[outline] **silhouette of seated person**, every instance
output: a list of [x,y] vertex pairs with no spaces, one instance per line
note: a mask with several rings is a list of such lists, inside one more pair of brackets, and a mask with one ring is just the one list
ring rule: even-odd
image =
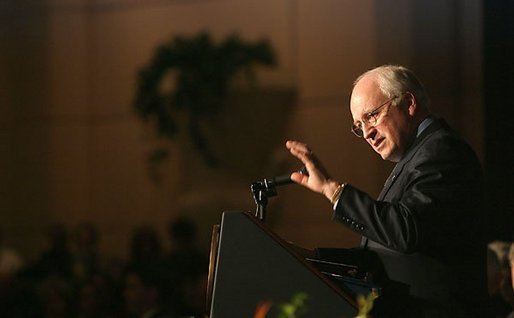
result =
[[15,250],[5,244],[2,230],[0,227],[0,312],[7,316],[11,313],[13,308],[15,305],[17,285],[16,276],[18,272],[23,265],[23,260],[20,254]]
[[39,281],[50,276],[58,276],[67,279],[72,279],[72,255],[69,246],[69,239],[67,230],[63,224],[54,224],[48,227],[44,244],[43,250],[38,259],[28,265],[20,271],[19,275],[21,278]]
[[147,267],[132,267],[127,269],[125,276],[125,284],[123,292],[124,302],[124,312],[127,317],[136,318],[173,318],[178,317],[175,313],[169,302],[170,290],[172,286],[171,282],[167,279],[167,273]]
[[72,258],[73,262],[72,266],[74,278],[76,282],[80,283],[88,281],[99,275],[104,275],[104,271],[100,263],[98,249],[99,234],[97,228],[91,223],[80,223],[75,227],[73,235],[73,245]]
[[[176,305],[181,314],[192,316],[198,315],[199,308],[205,308],[205,298],[201,298],[197,296],[193,297],[190,295],[200,295],[205,294],[206,284],[206,279],[209,265],[207,255],[198,249],[196,244],[197,236],[197,229],[195,223],[187,217],[180,217],[170,221],[168,228],[168,234],[171,242],[172,248],[167,258],[168,267],[174,280],[174,284],[177,288],[175,296]],[[199,298],[204,303],[198,304]]]
[[488,315],[491,317],[498,317],[505,318],[512,310],[512,304],[514,304],[512,300],[512,288],[510,278],[510,270],[508,262],[508,251],[511,243],[500,241],[493,241],[488,244],[487,249],[487,265],[488,293],[489,297],[488,302]]
[[76,318],[104,318],[113,317],[112,314],[118,310],[118,312],[120,307],[116,308],[114,302],[114,286],[112,286],[110,281],[106,280],[101,277],[91,277],[93,278],[81,282],[76,291]]
[[514,318],[514,243],[512,243],[511,242],[508,256],[510,271],[510,281],[506,284],[511,285],[508,288],[510,292],[509,295],[509,303],[511,304],[512,308],[511,307],[512,310],[510,314],[509,314],[507,318]]
[[2,230],[0,227],[0,284],[11,279],[14,275],[15,276],[19,269],[23,266],[24,262],[20,254],[15,250],[5,244]]
[[128,267],[131,268],[137,267],[138,268],[161,268],[165,267],[165,263],[162,248],[162,243],[157,231],[152,225],[143,225],[134,229],[131,237],[130,246],[130,258],[128,262]]

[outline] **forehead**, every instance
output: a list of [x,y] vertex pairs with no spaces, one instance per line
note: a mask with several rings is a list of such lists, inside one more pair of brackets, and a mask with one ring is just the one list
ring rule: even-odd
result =
[[364,114],[372,110],[384,101],[385,96],[380,89],[377,82],[373,78],[365,77],[358,82],[354,87],[350,100],[350,110],[354,121],[360,120]]

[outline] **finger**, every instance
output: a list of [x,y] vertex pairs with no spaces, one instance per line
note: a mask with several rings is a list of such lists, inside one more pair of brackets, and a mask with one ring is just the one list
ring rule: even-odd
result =
[[296,141],[287,141],[286,143],[286,147],[291,150],[294,149],[297,151],[307,153],[311,152],[311,151],[307,145],[303,143]]
[[300,160],[305,166],[309,163],[310,163],[310,159],[304,152],[295,150],[296,149],[290,149],[291,154]]
[[307,183],[309,177],[301,173],[297,172],[293,172],[290,177],[292,181],[297,182],[295,183],[303,184]]
[[311,151],[307,151],[298,150],[294,148],[290,149],[291,154],[301,160],[304,165],[308,168],[309,165],[313,165],[317,162],[317,158],[313,152]]
[[305,154],[303,155],[312,154],[312,152],[310,148],[305,144],[297,142],[292,142],[290,141],[286,143],[286,147],[292,152],[299,154]]

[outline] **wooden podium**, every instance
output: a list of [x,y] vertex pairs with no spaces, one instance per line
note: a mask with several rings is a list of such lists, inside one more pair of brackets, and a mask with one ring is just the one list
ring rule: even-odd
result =
[[307,311],[302,317],[309,318],[351,318],[357,315],[356,301],[349,291],[335,284],[309,263],[286,242],[270,230],[267,226],[250,214],[238,212],[225,212],[222,216],[221,226],[215,228],[212,239],[208,298],[210,309],[210,318],[252,318],[258,304],[263,301],[272,301],[274,305],[268,317],[276,317],[276,305],[282,303],[290,301],[294,294],[301,292],[308,295],[306,303]]

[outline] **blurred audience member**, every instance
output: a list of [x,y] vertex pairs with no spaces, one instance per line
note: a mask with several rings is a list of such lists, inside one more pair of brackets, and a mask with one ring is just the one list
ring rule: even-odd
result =
[[99,236],[96,227],[91,223],[82,223],[77,226],[73,234],[73,250],[72,254],[73,262],[73,274],[75,281],[80,282],[91,280],[94,275],[101,274],[102,272],[99,260],[98,251],[98,244]]
[[16,275],[17,273],[23,265],[23,260],[19,253],[4,244],[4,240],[3,233],[0,228],[0,315],[12,315],[15,311],[17,305],[16,302],[16,298],[18,291],[18,286],[16,280]]
[[166,279],[167,274],[153,268],[137,267],[132,267],[127,270],[125,280],[124,296],[125,304],[125,310],[128,317],[139,318],[170,318],[177,317],[172,313],[172,309],[166,304],[169,297],[169,290],[171,286],[170,282]]
[[182,310],[182,317],[193,317],[198,318],[205,317],[207,312],[206,305],[207,299],[208,273],[199,274],[184,281],[183,292],[184,306],[185,310]]
[[130,244],[130,258],[128,263],[128,267],[135,268],[133,267],[142,268],[147,267],[160,268],[164,266],[164,258],[162,250],[162,244],[156,229],[149,225],[144,225],[135,229],[132,234]]
[[38,303],[41,310],[42,317],[47,318],[68,318],[74,316],[74,305],[73,301],[75,297],[73,287],[66,279],[60,276],[48,276],[37,284],[37,289]]
[[116,291],[114,281],[111,275],[105,268],[105,264],[102,263],[99,256],[99,234],[95,224],[88,222],[78,224],[75,228],[73,238],[73,280],[77,293],[77,300],[76,309],[78,318],[109,317],[110,314],[116,310],[113,300],[115,299],[114,294]]
[[508,257],[510,268],[510,285],[511,301],[510,301],[512,309],[511,313],[508,316],[508,318],[514,318],[514,297],[512,294],[514,290],[514,243],[511,243],[510,246]]
[[63,277],[68,279],[72,279],[72,255],[69,246],[69,242],[67,229],[61,224],[52,224],[47,231],[47,235],[42,252],[36,261],[27,265],[19,274],[24,278],[38,281],[51,276],[56,276]]
[[114,311],[113,302],[112,287],[101,275],[84,282],[78,287],[77,295],[76,318],[106,318],[111,317],[111,315]]
[[13,249],[5,245],[4,240],[3,233],[0,228],[0,285],[2,285],[4,281],[11,279],[23,265],[23,260],[19,253]]
[[511,284],[513,291],[514,289],[514,243],[511,243],[508,257],[510,265],[511,273]]
[[510,243],[499,241],[495,241],[488,244],[487,255],[488,284],[489,302],[489,317],[504,318],[514,309],[514,296],[512,287],[511,270],[508,258],[509,249],[512,244]]
[[168,228],[168,233],[172,247],[168,257],[169,268],[174,279],[174,285],[177,286],[177,291],[174,297],[176,303],[175,306],[179,309],[179,313],[184,316],[202,316],[205,311],[206,302],[205,293],[207,286],[208,261],[207,255],[198,249],[197,244],[197,231],[195,223],[187,217],[180,217],[170,221]]
[[[22,267],[23,261],[15,252],[5,247],[0,232],[0,316],[17,318],[32,317],[55,318],[65,317],[88,318],[164,318],[205,317],[205,312],[208,265],[207,255],[199,250],[196,244],[196,224],[183,216],[169,223],[168,232],[172,247],[168,255],[164,254],[158,233],[154,227],[146,225],[135,228],[129,241],[130,257],[114,275],[99,259],[99,234],[97,228],[90,222],[81,223],[75,229],[70,243],[67,230],[62,224],[55,224],[49,227],[43,250],[35,260]],[[6,281],[4,277],[12,277]],[[4,284],[11,280],[12,284]]]

